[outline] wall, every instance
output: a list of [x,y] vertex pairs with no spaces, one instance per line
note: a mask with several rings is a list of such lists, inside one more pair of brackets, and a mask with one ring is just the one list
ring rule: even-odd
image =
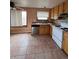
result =
[[[38,10],[43,11],[49,11],[49,9],[43,9],[39,8],[41,9],[37,8],[23,8],[26,9],[27,13],[27,26],[22,27],[18,26],[20,27],[11,27],[10,29],[10,33],[20,33],[31,32],[32,28],[31,27],[33,21],[34,23],[37,19],[37,12]],[[50,17],[49,18],[50,20]]]

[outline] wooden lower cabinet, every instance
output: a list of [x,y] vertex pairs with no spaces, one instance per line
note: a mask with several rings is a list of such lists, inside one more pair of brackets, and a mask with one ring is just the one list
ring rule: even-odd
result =
[[68,54],[68,32],[64,32],[64,37],[62,47],[66,54]]
[[48,25],[40,25],[39,30],[39,34],[44,34],[48,35],[49,34],[50,36],[50,26]]
[[51,25],[50,27],[50,35],[52,38],[52,29],[53,29]]

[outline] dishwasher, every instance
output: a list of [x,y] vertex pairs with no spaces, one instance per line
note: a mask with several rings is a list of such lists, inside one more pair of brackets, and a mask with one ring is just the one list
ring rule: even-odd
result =
[[39,25],[32,25],[32,34],[39,34]]

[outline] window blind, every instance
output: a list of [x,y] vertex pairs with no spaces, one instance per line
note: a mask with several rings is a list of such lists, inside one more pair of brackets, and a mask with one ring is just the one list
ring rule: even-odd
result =
[[27,18],[27,12],[26,11],[16,10],[11,10],[11,26],[22,26],[27,25],[27,20],[26,22]]

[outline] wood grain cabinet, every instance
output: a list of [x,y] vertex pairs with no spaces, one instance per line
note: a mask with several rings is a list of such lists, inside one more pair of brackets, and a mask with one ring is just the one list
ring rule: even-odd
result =
[[59,15],[63,13],[63,6],[64,8],[63,3],[60,4],[52,9],[54,9],[54,13],[53,11],[54,15],[53,16],[55,20],[56,19],[57,19]]
[[64,13],[68,13],[68,1],[65,1],[63,4],[63,11]]
[[59,5],[59,15],[63,13],[63,3]]
[[68,32],[64,32],[64,35],[62,47],[66,54],[68,54]]
[[51,35],[50,34],[50,26],[48,25],[40,25],[39,30],[39,34]]
[[63,13],[68,13],[68,1],[66,0],[64,2],[58,5],[51,9],[51,19],[57,19],[58,16]]
[[55,18],[54,17],[54,8],[52,8],[51,11],[51,19]]
[[54,19],[57,19],[58,15],[58,7],[57,5],[54,9]]

